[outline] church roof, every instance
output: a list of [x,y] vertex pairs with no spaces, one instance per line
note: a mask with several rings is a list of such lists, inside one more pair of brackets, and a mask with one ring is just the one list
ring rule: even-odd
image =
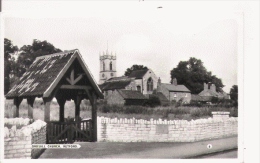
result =
[[131,78],[142,79],[145,74],[146,74],[149,69],[145,69],[143,70],[138,70],[132,71],[128,77]]
[[125,89],[126,85],[127,87],[131,82],[131,80],[122,80],[118,81],[106,82],[98,86],[102,89],[101,90],[105,91],[103,90],[110,90],[121,89]]
[[190,92],[190,91],[186,86],[182,85],[177,85],[165,83],[160,83],[163,85],[164,85],[165,88],[171,92]]
[[118,77],[114,77],[107,80],[106,82],[111,82],[125,80],[129,80],[128,76],[122,76]]
[[54,54],[37,57],[26,72],[23,75],[6,95],[6,98],[24,97],[23,98],[34,96],[39,97],[49,97],[58,84],[74,61],[77,59],[89,81],[90,84],[99,97],[104,97],[101,91],[94,80],[82,58],[78,50],[77,50],[72,50]]
[[119,94],[125,99],[138,99],[142,100],[147,99],[141,92],[132,90],[118,90]]

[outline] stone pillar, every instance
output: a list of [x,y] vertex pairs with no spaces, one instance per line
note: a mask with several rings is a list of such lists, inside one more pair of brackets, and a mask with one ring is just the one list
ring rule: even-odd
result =
[[28,118],[33,119],[33,106],[35,99],[35,97],[29,97],[28,99],[27,97],[28,109]]

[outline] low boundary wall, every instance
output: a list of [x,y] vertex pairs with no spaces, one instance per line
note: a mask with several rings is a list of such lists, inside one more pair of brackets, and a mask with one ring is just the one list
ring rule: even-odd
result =
[[[32,144],[45,144],[46,142],[46,123],[40,120],[38,120],[29,125],[29,119],[17,118],[13,118],[9,119],[5,119],[5,123],[13,126],[9,130],[6,126],[4,129],[4,158],[6,159],[25,158],[29,159],[33,158],[37,158],[44,150],[45,149],[32,149]],[[23,122],[25,126],[20,129],[16,129],[16,125],[21,125]]]
[[155,120],[151,119],[147,121],[148,120],[126,119],[119,119],[115,118],[113,119],[102,117],[98,117],[98,141],[115,142],[192,142],[202,140],[220,138],[237,135],[238,129],[238,118],[232,117],[231,118],[227,117],[222,118],[218,116],[217,118],[200,119],[196,120],[189,121],[185,120],[172,120],[168,121],[159,119],[160,120]]

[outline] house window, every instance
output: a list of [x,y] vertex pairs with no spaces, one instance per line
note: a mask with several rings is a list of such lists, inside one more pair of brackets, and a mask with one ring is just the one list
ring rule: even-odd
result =
[[141,86],[137,86],[137,91],[141,92]]
[[186,92],[185,97],[187,97],[188,96]]
[[112,62],[110,62],[110,70],[112,70]]
[[153,82],[152,78],[149,78],[147,82],[147,91],[153,91]]
[[105,62],[103,62],[103,71],[105,71]]
[[175,92],[174,95],[175,99],[177,96],[177,94]]

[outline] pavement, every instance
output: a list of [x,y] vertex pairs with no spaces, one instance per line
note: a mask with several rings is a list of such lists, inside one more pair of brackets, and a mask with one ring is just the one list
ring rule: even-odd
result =
[[76,159],[139,159],[177,159],[200,158],[197,156],[201,156],[220,152],[233,150],[238,148],[237,135],[232,137],[223,138],[219,139],[207,140],[189,143],[163,142],[131,142],[127,143],[117,142],[76,142],[73,144],[78,144],[82,147],[78,149],[46,149],[39,159]]

